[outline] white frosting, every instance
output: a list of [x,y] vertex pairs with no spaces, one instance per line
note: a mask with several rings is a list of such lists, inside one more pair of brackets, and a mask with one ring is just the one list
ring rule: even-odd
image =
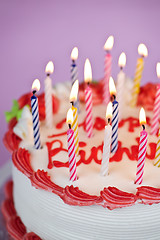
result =
[[76,239],[79,240],[93,239],[128,240],[147,240],[145,239],[159,240],[160,236],[159,220],[160,210],[160,204],[146,205],[137,203],[133,206],[120,209],[116,209],[111,211],[100,206],[73,206],[66,204],[56,195],[52,193],[32,187],[30,180],[13,166],[14,196],[15,206],[18,214],[26,226],[28,232],[32,231],[39,235],[44,240],[51,240],[55,239],[62,240],[72,240]]
[[33,128],[32,119],[32,115],[28,107],[26,106],[25,106],[22,111],[22,113],[21,117],[16,125],[13,129],[13,132],[23,140],[28,139],[28,140],[32,140],[33,138]]
[[[124,239],[153,239],[158,240],[160,236],[159,222],[160,208],[160,204],[146,205],[136,203],[135,206],[122,208],[111,211],[100,206],[91,206],[87,207],[71,206],[65,203],[56,195],[52,193],[32,187],[30,180],[13,166],[14,196],[15,206],[18,213],[28,230],[36,233],[44,240],[60,239],[72,240],[76,238],[80,240],[85,239],[113,239],[117,240]],[[98,195],[103,188],[109,186],[115,186],[122,190],[135,193],[137,187],[134,183],[136,173],[137,161],[130,161],[125,153],[121,162],[109,162],[109,175],[105,176],[100,176],[100,170],[101,166],[92,161],[89,165],[81,164],[77,169],[78,180],[74,182],[74,186],[78,186],[80,190],[92,194]],[[49,135],[67,131],[66,123],[61,129],[54,128],[49,131],[42,122],[41,125],[41,136],[43,148],[39,150],[33,149],[33,142],[26,139],[21,142],[21,146],[29,149],[31,156],[31,165],[34,170],[43,169],[48,172],[54,182],[62,187],[73,184],[69,179],[69,168],[59,168],[53,167],[50,171],[47,167],[48,163],[48,153],[45,144],[46,141],[52,141],[54,138],[48,138]],[[144,173],[143,185],[148,186],[160,187],[160,168],[155,167],[152,160],[146,159]],[[90,150],[93,146],[98,147],[104,139],[104,130],[98,131],[94,128],[94,135],[92,139],[88,139],[83,127],[79,127],[79,141],[87,142],[87,146],[83,148],[86,153],[86,159],[90,154]],[[122,143],[122,147],[130,148],[133,145],[137,145],[136,138],[140,136],[141,127],[134,128],[134,133],[128,132],[128,122],[121,128],[119,128],[119,139]],[[64,90],[64,99],[60,109],[59,113],[54,116],[54,123],[55,125],[65,118],[69,105],[67,95]],[[98,117],[105,118],[106,107],[103,105],[93,106],[93,117]],[[123,118],[130,116],[138,118],[139,114],[139,108],[133,109],[126,105],[123,114]],[[61,152],[52,158],[64,162],[68,162],[68,152]],[[78,120],[80,124],[85,120],[85,106],[81,105],[82,109]],[[55,138],[61,140],[63,144],[63,148],[67,149],[67,135]],[[148,142],[157,142],[157,137],[149,135]],[[98,159],[102,159],[102,154],[99,150]],[[59,147],[59,143],[55,143],[52,148]],[[151,112],[146,112],[146,116],[151,116]],[[147,150],[148,154],[150,150],[148,146]],[[130,96],[128,93],[127,102]],[[147,127],[148,134],[150,129]],[[62,89],[60,86],[58,91]]]

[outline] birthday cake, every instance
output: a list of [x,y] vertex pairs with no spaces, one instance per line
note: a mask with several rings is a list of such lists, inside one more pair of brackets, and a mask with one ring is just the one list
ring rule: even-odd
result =
[[[85,123],[85,108],[83,91],[84,85],[80,85],[80,112],[78,115],[79,154],[76,158],[77,174],[77,181],[70,181],[67,141],[66,111],[71,106],[68,100],[70,91],[70,84],[66,83],[62,84],[57,84],[53,90],[52,103],[53,101],[53,126],[51,130],[47,128],[45,122],[45,117],[44,94],[38,95],[39,103],[40,129],[41,143],[42,147],[38,150],[34,148],[32,120],[32,116],[30,110],[30,102],[31,94],[27,94],[21,97],[18,101],[13,103],[18,105],[18,111],[22,111],[19,120],[15,117],[10,119],[8,131],[4,137],[4,143],[7,148],[12,154],[12,163],[13,182],[8,183],[6,187],[6,199],[2,206],[2,211],[5,217],[7,224],[7,228],[11,236],[15,239],[43,239],[47,240],[60,239],[125,239],[159,239],[160,235],[159,223],[160,207],[160,169],[153,164],[156,150],[157,136],[149,135],[148,139],[143,180],[141,185],[135,184],[138,154],[138,147],[141,128],[138,119],[140,107],[133,108],[129,107],[130,95],[130,82],[128,79],[126,87],[127,91],[125,98],[125,106],[119,123],[118,136],[118,148],[116,152],[110,156],[108,175],[104,176],[101,173],[101,165],[103,150],[104,131],[106,123],[105,117],[106,105],[102,104],[101,83],[97,83],[91,84],[93,92],[93,136],[89,139],[86,134]],[[141,89],[138,102],[141,106],[143,98],[143,106],[145,107],[147,119],[146,130],[149,134],[152,114],[151,108],[153,108],[154,97],[156,89],[154,85],[150,84]],[[146,93],[152,89],[152,96]]]

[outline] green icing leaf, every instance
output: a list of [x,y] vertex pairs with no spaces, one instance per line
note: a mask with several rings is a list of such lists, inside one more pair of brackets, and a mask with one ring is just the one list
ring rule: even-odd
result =
[[21,117],[22,113],[22,111],[23,109],[19,109],[21,110],[18,110],[16,117],[18,121]]
[[9,123],[15,116],[18,121],[21,117],[22,111],[22,109],[19,109],[19,105],[17,100],[13,100],[13,104],[10,112],[8,111],[9,112],[5,112],[5,113],[6,122]]

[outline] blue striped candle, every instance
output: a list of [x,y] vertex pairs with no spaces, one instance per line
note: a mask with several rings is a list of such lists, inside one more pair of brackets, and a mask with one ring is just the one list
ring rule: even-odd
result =
[[117,151],[118,145],[118,117],[119,111],[118,107],[119,103],[114,99],[114,101],[112,103],[113,110],[112,113],[112,131],[111,146],[111,153],[115,153]]
[[[71,76],[72,86],[74,83],[78,78],[78,69],[75,61],[77,60],[78,56],[78,48],[76,47],[74,48],[73,49],[71,53],[72,64],[71,65]],[[74,103],[74,107],[76,107],[79,113],[79,97],[77,94],[77,99]]]
[[40,149],[41,147],[40,138],[39,123],[39,119],[38,104],[38,98],[34,95],[36,91],[33,91],[33,96],[31,98],[31,105],[32,113],[33,127],[34,143],[34,145],[36,149]]

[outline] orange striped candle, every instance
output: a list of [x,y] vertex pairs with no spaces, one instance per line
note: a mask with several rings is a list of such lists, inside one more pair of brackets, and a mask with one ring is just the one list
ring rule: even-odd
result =
[[143,44],[139,44],[138,48],[138,52],[141,57],[139,58],[138,58],[137,62],[135,75],[134,80],[133,88],[132,93],[131,106],[133,107],[135,106],[137,102],[137,98],[140,90],[140,84],[142,76],[142,74],[144,66],[144,57],[147,57],[148,53],[148,51],[145,45]]

